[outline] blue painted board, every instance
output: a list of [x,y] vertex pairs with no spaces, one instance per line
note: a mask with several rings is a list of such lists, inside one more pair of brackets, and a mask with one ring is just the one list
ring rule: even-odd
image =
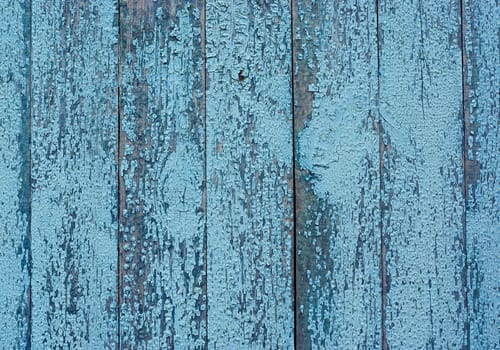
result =
[[32,218],[31,222],[32,254],[32,320],[31,349],[115,349],[117,340],[117,206],[118,202],[116,153],[117,147],[117,53],[118,35],[116,3],[112,0],[74,0],[70,1],[49,0],[32,2],[32,140],[31,144],[32,164]]
[[467,296],[469,316],[469,344],[471,349],[494,349],[500,347],[500,219],[500,169],[499,165],[500,145],[499,133],[500,121],[500,42],[498,34],[500,29],[500,3],[494,0],[484,1],[468,1],[464,2],[463,23],[464,51],[465,147],[465,190],[467,202],[466,222],[467,286]]
[[379,128],[376,104],[377,90],[377,17],[375,1],[303,1],[294,2],[294,100],[296,172],[295,179],[297,236],[296,255],[296,287],[297,349],[372,349],[381,347],[381,307],[379,266],[380,258],[379,201],[380,197],[379,162]]
[[463,138],[461,29],[460,4],[454,0],[439,1],[425,0],[411,1],[381,0],[379,7],[379,114],[382,137],[381,177],[382,224],[382,264],[383,332],[382,349],[459,349],[467,347],[465,294],[466,282],[463,275],[465,261],[464,250],[464,213],[462,152]]
[[30,93],[29,89],[30,63],[29,57],[30,39],[30,1],[0,0],[0,173],[0,310],[0,349],[24,349],[29,346],[30,328],[30,289],[30,169],[29,165],[30,107]]
[[203,5],[201,1],[127,1],[121,1],[120,14],[120,220],[120,347],[124,349],[204,349],[206,345],[206,292],[204,152],[204,74],[202,57],[203,34],[204,30]]
[[499,41],[500,5],[497,0],[319,0],[267,1],[69,0],[25,1],[0,0],[0,269],[0,349],[46,348],[95,349],[282,349],[438,349],[493,349],[499,347],[499,187],[500,46]]
[[248,349],[293,348],[293,326],[292,253],[293,215],[291,80],[290,1],[266,1],[218,0],[206,2],[206,56],[207,88],[206,92],[207,214],[208,302],[208,349]]

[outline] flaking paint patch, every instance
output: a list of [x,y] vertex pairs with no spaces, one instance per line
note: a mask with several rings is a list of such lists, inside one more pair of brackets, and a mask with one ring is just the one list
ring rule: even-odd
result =
[[147,2],[125,1],[121,8],[121,115],[120,176],[122,186],[120,228],[120,277],[122,289],[121,304],[121,346],[126,349],[161,348],[202,349],[206,348],[206,280],[204,252],[204,236],[205,212],[203,207],[204,151],[202,53],[201,43],[203,6],[201,2]]
[[500,21],[500,7],[498,1],[486,1],[480,2],[464,1],[464,15],[465,93],[465,181],[467,200],[466,225],[467,251],[467,283],[470,342],[470,349],[492,349],[500,346],[500,336],[498,331],[500,302],[500,274],[498,253],[500,249],[500,187],[499,183],[500,173],[498,158],[500,151],[499,135],[500,101],[500,45],[498,39],[498,25]]
[[208,337],[210,349],[237,348],[241,349],[288,348],[293,346],[292,274],[291,268],[292,216],[292,128],[290,74],[290,10],[288,1],[266,2],[228,1],[220,0],[207,3],[207,136],[208,280]]
[[462,292],[462,272],[464,261],[462,245],[464,204],[462,186],[462,110],[460,28],[460,10],[458,1],[383,1],[379,8],[380,38],[380,115],[384,136],[382,201],[384,206],[382,228],[386,251],[385,260],[388,282],[387,286],[385,325],[388,347],[393,348],[466,348],[466,313]]
[[[338,2],[332,8],[327,1],[299,1],[296,10],[295,58],[298,71],[294,72],[295,88],[296,131],[297,187],[297,200],[305,202],[297,205],[297,262],[298,266],[297,284],[299,321],[297,347],[302,348],[374,348],[380,345],[380,305],[378,260],[379,240],[378,137],[376,127],[375,99],[377,86],[376,73],[376,14],[374,4],[367,2]],[[303,105],[308,99],[307,94],[314,95],[306,112]]]
[[0,5],[0,17],[2,21],[0,25],[0,117],[0,223],[0,307],[2,311],[0,318],[0,348],[11,349],[24,349],[29,347],[29,300],[30,260],[29,223],[30,218],[29,203],[30,199],[29,184],[29,73],[30,69],[29,64],[29,2],[1,0]]
[[32,2],[32,92],[33,96],[32,125],[32,247],[33,262],[32,273],[32,348],[115,348],[117,337],[116,290],[117,254],[117,198],[116,175],[117,85],[116,81],[117,59],[114,49],[117,43],[116,6],[115,1],[64,1]]

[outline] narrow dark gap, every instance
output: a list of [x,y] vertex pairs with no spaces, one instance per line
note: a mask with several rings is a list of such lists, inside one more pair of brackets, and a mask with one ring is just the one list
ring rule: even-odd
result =
[[117,208],[117,279],[117,304],[116,308],[117,316],[117,349],[121,349],[121,298],[122,292],[121,277],[121,268],[120,264],[121,260],[121,231],[120,233],[122,207],[121,206],[121,183],[120,179],[121,157],[121,97],[121,70],[122,72],[121,63],[122,63],[121,54],[122,37],[121,36],[121,1],[117,0],[117,19],[118,31],[117,62],[118,63],[117,70],[117,80],[118,84],[117,89],[117,142],[116,140],[117,148],[116,179],[117,181],[117,199],[118,203]]
[[377,84],[376,103],[378,123],[379,149],[379,226],[380,248],[380,264],[381,302],[381,348],[385,350],[389,349],[387,338],[386,325],[387,284],[387,268],[386,259],[387,247],[385,243],[383,227],[383,220],[385,208],[385,204],[383,199],[384,187],[384,165],[385,145],[384,141],[382,119],[380,115],[379,102],[380,104],[380,72],[381,50],[381,38],[380,15],[380,0],[375,0],[376,22],[377,72]]
[[297,209],[296,200],[297,202],[296,190],[296,148],[295,121],[295,83],[294,76],[295,66],[294,62],[295,54],[294,31],[295,30],[294,13],[295,9],[294,0],[290,0],[290,20],[291,60],[291,72],[290,76],[291,94],[292,133],[292,169],[293,213],[293,227],[292,250],[292,264],[293,276],[292,278],[293,294],[292,304],[294,317],[294,341],[293,339],[294,349],[297,349],[298,328],[297,327],[298,323],[297,318],[297,293],[298,289],[297,276]]
[[29,278],[28,287],[28,304],[29,316],[27,334],[28,337],[27,342],[27,349],[31,349],[32,339],[32,310],[33,306],[32,299],[32,185],[31,187],[32,179],[32,129],[33,107],[32,78],[32,46],[33,48],[32,41],[32,8],[33,10],[32,0],[29,1],[29,31],[29,48],[28,46],[29,54],[28,93],[29,103],[28,130],[28,178],[29,194],[28,205],[27,232],[27,239],[29,240],[28,273]]
[[463,137],[462,156],[463,176],[462,185],[463,183],[464,210],[462,218],[462,252],[464,260],[461,273],[462,283],[462,296],[464,304],[465,314],[466,319],[464,324],[466,340],[466,349],[470,349],[470,324],[468,298],[468,266],[467,243],[467,215],[468,201],[467,180],[468,174],[467,169],[468,141],[468,137],[470,125],[470,118],[468,106],[467,79],[467,67],[466,30],[465,0],[460,0],[460,28],[459,32],[460,36],[460,44],[462,56],[461,64],[462,78],[462,127]]
[[203,1],[203,7],[202,11],[203,17],[203,21],[201,30],[202,42],[201,44],[202,48],[202,85],[203,93],[202,102],[203,124],[204,131],[203,135],[204,169],[203,175],[204,187],[204,193],[205,193],[202,204],[205,208],[204,217],[204,235],[203,240],[204,262],[204,270],[205,274],[204,278],[205,296],[205,349],[208,349],[209,341],[208,334],[208,311],[209,313],[208,305],[208,251],[208,197],[208,184],[207,153],[207,112],[206,103],[207,83],[206,85],[207,77],[206,37],[207,24],[206,13],[207,1]]

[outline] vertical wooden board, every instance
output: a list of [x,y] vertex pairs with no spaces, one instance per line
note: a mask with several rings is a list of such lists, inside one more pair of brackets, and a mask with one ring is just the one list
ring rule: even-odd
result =
[[207,212],[208,262],[208,337],[210,350],[230,348],[249,349],[291,348],[293,344],[293,309],[291,248],[293,228],[292,171],[292,143],[290,25],[289,1],[238,1],[219,0],[208,2],[206,11],[207,39],[207,90],[206,94],[207,116]]
[[32,348],[91,349],[115,348],[117,331],[116,299],[117,247],[117,181],[116,158],[117,110],[117,56],[115,52],[117,44],[116,5],[114,1],[75,0],[71,1],[32,1],[32,93],[33,97],[32,144],[32,251],[33,258],[32,275]]
[[0,79],[0,221],[2,225],[0,232],[0,287],[0,307],[2,311],[0,318],[0,349],[23,349],[29,347],[29,327],[30,244],[29,237],[30,215],[29,205],[30,201],[29,137],[30,99],[29,83],[30,65],[29,55],[30,35],[30,1],[0,0],[0,7]]
[[462,102],[460,28],[460,7],[458,1],[415,0],[411,1],[381,0],[379,9],[380,51],[380,92],[379,107],[383,136],[382,182],[383,296],[383,348],[424,349],[464,348],[466,344],[465,326],[467,321],[463,272],[464,265],[463,220],[464,214],[462,156]]
[[372,349],[380,346],[380,320],[381,314],[379,266],[380,233],[379,228],[379,142],[375,100],[377,93],[377,28],[375,3],[371,1],[297,1],[294,10],[294,109],[296,144],[297,280],[297,349]]
[[121,114],[120,153],[120,249],[121,311],[120,324],[121,346],[125,349],[161,348],[202,349],[206,347],[206,299],[204,169],[204,98],[203,41],[204,27],[203,6],[201,1],[136,1],[123,1],[120,11],[121,40],[120,87]]
[[500,274],[499,263],[500,241],[500,171],[499,164],[500,144],[499,140],[500,108],[500,45],[499,41],[500,3],[494,0],[484,1],[473,1],[467,0],[464,4],[464,34],[465,126],[465,172],[467,204],[466,227],[468,267],[468,299],[470,326],[470,349],[494,349],[500,346],[499,326],[500,322]]

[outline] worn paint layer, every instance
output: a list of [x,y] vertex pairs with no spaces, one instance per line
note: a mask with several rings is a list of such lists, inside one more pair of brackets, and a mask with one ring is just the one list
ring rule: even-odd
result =
[[204,175],[204,135],[203,102],[204,90],[202,53],[203,25],[203,9],[201,1],[182,2],[162,1],[123,1],[120,10],[121,39],[120,44],[120,127],[120,274],[121,298],[120,327],[121,348],[128,349],[162,348],[203,349],[206,344],[206,299]]
[[500,276],[498,266],[500,205],[498,128],[500,113],[499,0],[336,0],[252,1],[84,0],[0,1],[0,305],[0,349],[337,349],[493,349],[499,347]]
[[30,318],[29,307],[30,258],[29,226],[30,222],[29,147],[29,110],[30,106],[29,77],[30,10],[29,1],[4,0],[0,2],[0,82],[0,218],[1,225],[0,234],[0,307],[0,349],[26,349],[29,345]]
[[293,324],[291,250],[293,226],[292,185],[292,144],[290,28],[290,10],[288,1],[258,1],[254,2],[218,0],[207,2],[206,16],[207,32],[206,50],[207,54],[207,188],[208,286],[208,337],[210,349],[269,349],[293,347]]
[[380,84],[379,107],[383,136],[382,153],[382,232],[385,268],[382,272],[385,281],[384,308],[385,348],[424,349],[464,348],[466,344],[465,324],[467,319],[462,272],[465,261],[462,247],[464,229],[462,220],[464,215],[462,155],[462,89],[460,33],[460,7],[458,1],[410,1],[382,0],[379,7],[380,53]]
[[500,241],[500,169],[499,165],[500,143],[499,135],[500,117],[500,44],[499,37],[500,27],[500,2],[493,0],[488,1],[465,1],[463,29],[464,38],[465,126],[465,178],[467,205],[466,219],[468,300],[470,349],[494,349],[500,347],[500,274],[499,263]]
[[33,98],[32,121],[32,246],[33,263],[32,272],[32,349],[94,349],[115,348],[117,339],[116,286],[117,260],[117,195],[116,172],[117,98],[117,56],[115,52],[117,43],[116,6],[114,1],[75,0],[71,1],[32,1],[32,90]]
[[297,1],[294,11],[294,110],[296,141],[297,250],[296,254],[297,274],[297,348],[302,349],[338,348],[343,349],[370,349],[380,346],[380,327],[379,234],[379,159],[376,109],[377,79],[377,29],[375,4],[370,1],[336,1],[333,5],[328,1]]

